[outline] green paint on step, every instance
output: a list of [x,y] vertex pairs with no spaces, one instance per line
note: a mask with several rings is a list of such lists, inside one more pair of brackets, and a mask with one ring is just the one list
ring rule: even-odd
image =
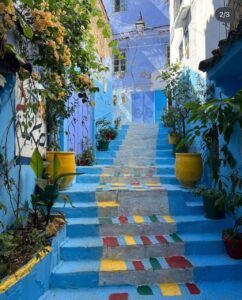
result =
[[160,270],[162,268],[159,262],[156,258],[152,258],[152,256],[149,260],[152,267],[154,271],[156,270]]
[[173,240],[175,243],[180,243],[184,241],[175,233],[172,234],[170,234],[170,236]]
[[153,216],[149,216],[150,219],[152,223],[158,223],[159,222],[157,216],[155,215],[151,215]]
[[137,286],[137,291],[139,295],[145,295],[143,296],[153,295],[153,293],[152,289],[148,286],[139,286],[138,288]]
[[99,218],[99,223],[102,225],[109,225],[113,224],[113,223],[111,218]]

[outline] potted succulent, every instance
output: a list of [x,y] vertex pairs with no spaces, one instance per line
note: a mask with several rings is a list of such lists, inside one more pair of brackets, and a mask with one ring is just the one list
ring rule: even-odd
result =
[[97,141],[97,149],[100,151],[107,151],[109,146],[110,141],[115,139],[117,135],[118,132],[116,128],[112,128],[111,124],[112,123],[105,118],[100,120],[96,122],[97,128],[97,137],[96,135]]

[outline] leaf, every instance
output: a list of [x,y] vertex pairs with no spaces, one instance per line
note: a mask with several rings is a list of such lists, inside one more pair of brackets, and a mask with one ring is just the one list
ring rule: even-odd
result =
[[41,178],[44,170],[44,165],[43,160],[39,151],[38,148],[36,148],[33,153],[31,158],[30,165],[35,174],[35,175],[37,178]]
[[61,165],[59,160],[56,154],[54,154],[53,167],[53,179],[55,182],[58,177],[58,172],[59,170]]
[[33,32],[32,28],[28,25],[25,24],[23,28],[24,35],[28,38],[31,39],[33,38]]

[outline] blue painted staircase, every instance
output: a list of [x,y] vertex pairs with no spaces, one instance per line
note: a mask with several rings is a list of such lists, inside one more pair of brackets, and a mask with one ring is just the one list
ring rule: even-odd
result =
[[123,127],[117,139],[111,143],[109,151],[97,153],[97,166],[77,168],[86,174],[78,177],[75,185],[66,192],[73,202],[74,208],[67,204],[64,208],[60,199],[53,208],[66,214],[67,222],[67,239],[60,248],[61,262],[54,270],[51,277],[50,290],[40,299],[44,300],[61,299],[107,300],[166,299],[233,300],[242,299],[242,261],[231,260],[225,252],[224,246],[221,240],[221,230],[231,225],[231,219],[217,220],[209,220],[204,217],[201,199],[194,198],[190,191],[180,188],[174,174],[174,161],[171,146],[167,143],[167,129],[153,125],[133,125]]

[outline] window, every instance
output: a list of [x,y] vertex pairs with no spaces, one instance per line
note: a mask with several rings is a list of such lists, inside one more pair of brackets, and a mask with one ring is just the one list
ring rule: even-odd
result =
[[114,12],[119,12],[128,10],[127,9],[127,0],[113,0],[114,2]]
[[114,55],[113,62],[113,67],[114,73],[116,73],[125,72],[126,70],[126,65],[127,61],[126,59],[127,55],[126,54],[126,50],[122,49],[121,51],[120,49],[121,57],[118,55]]

